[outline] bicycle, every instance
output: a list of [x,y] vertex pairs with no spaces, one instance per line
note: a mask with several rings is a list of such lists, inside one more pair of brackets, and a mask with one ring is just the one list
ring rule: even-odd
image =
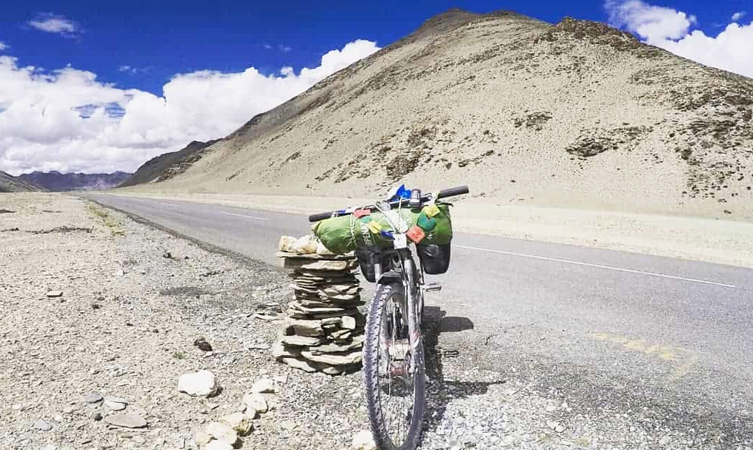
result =
[[[425,284],[423,264],[415,265],[410,242],[403,233],[394,232],[391,248],[378,248],[372,255],[374,279],[377,285],[376,293],[369,307],[365,331],[364,364],[366,394],[368,415],[374,440],[380,450],[414,450],[419,444],[425,407],[425,362],[421,328],[423,317],[424,293],[440,289],[440,286]],[[412,208],[419,208],[436,200],[469,193],[468,186],[463,186],[440,191],[435,198],[432,194],[424,195],[414,189],[409,200],[402,198],[369,206],[311,215],[308,221],[315,222],[332,217],[351,214],[358,209],[365,209],[383,211],[408,205]]]

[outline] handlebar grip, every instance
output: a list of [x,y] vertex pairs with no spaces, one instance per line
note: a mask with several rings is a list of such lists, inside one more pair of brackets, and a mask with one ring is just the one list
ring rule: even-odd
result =
[[438,200],[439,199],[447,197],[455,196],[459,195],[468,194],[469,190],[468,186],[460,186],[451,188],[440,191],[437,195]]
[[316,222],[327,219],[333,217],[334,213],[335,212],[323,212],[325,213],[321,213],[310,215],[309,218],[309,222]]

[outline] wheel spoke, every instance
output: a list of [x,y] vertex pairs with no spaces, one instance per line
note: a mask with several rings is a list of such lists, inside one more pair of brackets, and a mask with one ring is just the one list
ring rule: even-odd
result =
[[[367,399],[369,403],[370,416],[377,440],[387,449],[399,449],[409,442],[415,443],[418,436],[423,408],[424,391],[423,380],[417,384],[417,373],[423,376],[423,368],[417,372],[416,364],[420,364],[420,356],[411,348],[407,324],[407,313],[402,310],[400,289],[390,287],[386,294],[380,296],[378,292],[372,307],[367,334],[367,350],[372,356],[366,355],[367,368]],[[416,405],[417,399],[422,404]]]

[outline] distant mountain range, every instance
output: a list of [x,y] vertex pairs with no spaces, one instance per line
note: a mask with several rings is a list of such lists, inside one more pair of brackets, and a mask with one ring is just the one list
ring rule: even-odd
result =
[[44,189],[38,186],[11,175],[4,172],[0,171],[0,193],[24,192],[43,191]]
[[62,173],[56,171],[46,172],[36,172],[19,175],[16,179],[41,187],[49,191],[57,192],[79,190],[97,190],[114,188],[128,178],[132,174],[120,171],[108,174]]

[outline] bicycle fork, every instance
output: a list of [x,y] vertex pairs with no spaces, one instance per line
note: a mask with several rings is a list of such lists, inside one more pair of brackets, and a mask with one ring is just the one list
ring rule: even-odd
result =
[[[405,252],[402,257],[404,278],[403,279],[405,293],[404,297],[407,304],[406,307],[407,315],[410,350],[412,358],[415,358],[416,352],[414,351],[418,346],[422,344],[422,337],[420,325],[418,321],[418,295],[420,295],[420,288],[416,286],[414,262],[409,252]],[[414,360],[413,365],[417,364]]]

